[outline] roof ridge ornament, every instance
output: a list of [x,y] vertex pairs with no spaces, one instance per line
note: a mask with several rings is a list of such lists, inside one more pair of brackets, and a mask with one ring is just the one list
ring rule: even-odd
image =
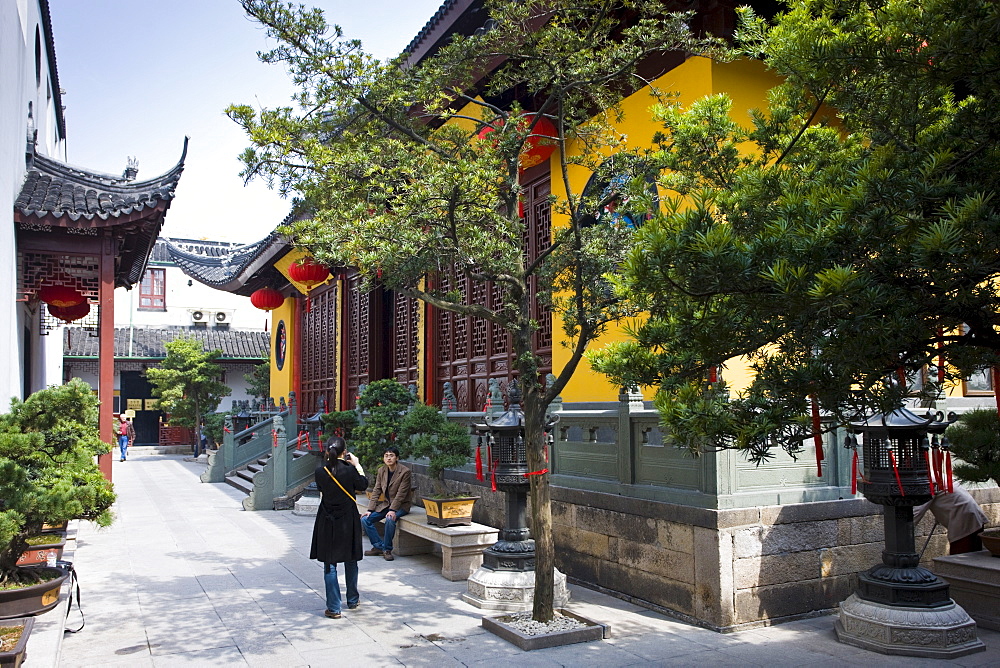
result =
[[127,181],[133,181],[136,179],[138,171],[138,158],[130,156],[127,159],[127,165],[122,174],[122,178]]

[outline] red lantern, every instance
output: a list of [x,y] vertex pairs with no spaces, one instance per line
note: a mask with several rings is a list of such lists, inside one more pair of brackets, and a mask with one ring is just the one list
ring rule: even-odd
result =
[[331,275],[327,267],[311,258],[305,257],[294,262],[289,266],[288,275],[291,280],[304,286],[307,297],[306,306],[306,312],[309,312],[311,304],[310,305],[309,293],[313,288],[329,279]]
[[[535,166],[549,159],[556,149],[557,130],[551,121],[544,116],[540,116],[537,121],[530,136],[526,139],[526,144],[529,148],[523,152],[520,161],[521,170]],[[526,123],[530,124],[534,120],[535,114],[529,114],[524,117]]]
[[[553,123],[546,116],[541,116],[526,139],[519,166],[521,170],[535,166],[549,159],[556,149],[557,131]],[[518,122],[525,130],[535,120],[536,114],[526,114],[521,116]],[[484,140],[494,131],[494,127],[486,125],[476,134],[480,140]],[[502,120],[497,125],[502,126]]]
[[74,305],[62,307],[49,304],[47,307],[49,314],[67,323],[80,319],[89,314],[91,309],[90,304],[86,301]]
[[62,308],[76,306],[86,301],[85,297],[77,290],[71,287],[59,284],[54,285],[45,285],[40,288],[37,294],[39,299],[49,305]]
[[283,304],[285,299],[281,292],[268,286],[257,290],[251,294],[250,299],[253,306],[259,309],[269,311],[278,308]]

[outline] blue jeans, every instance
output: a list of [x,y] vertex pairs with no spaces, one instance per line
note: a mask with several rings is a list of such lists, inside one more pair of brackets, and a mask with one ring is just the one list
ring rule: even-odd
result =
[[[392,551],[393,547],[392,542],[396,527],[396,521],[388,518],[387,515],[390,511],[388,508],[382,511],[372,512],[366,517],[361,518],[362,525],[370,541],[373,548],[380,549],[384,551]],[[385,518],[383,536],[380,540],[376,524]],[[396,520],[407,514],[406,510],[396,510]]]
[[[342,609],[341,605],[342,601],[337,571],[337,564],[324,563],[324,579],[326,594],[326,606],[329,611],[336,613],[340,613]],[[358,561],[353,561],[344,562],[345,581],[348,606],[354,606],[359,603],[358,580]]]
[[120,456],[121,460],[126,460],[128,441],[128,435],[120,435],[119,438]]

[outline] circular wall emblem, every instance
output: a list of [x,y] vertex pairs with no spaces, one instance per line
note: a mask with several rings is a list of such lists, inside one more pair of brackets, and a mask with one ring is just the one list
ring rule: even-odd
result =
[[285,362],[287,347],[287,332],[285,323],[282,319],[277,326],[275,340],[275,360],[277,370],[281,371]]

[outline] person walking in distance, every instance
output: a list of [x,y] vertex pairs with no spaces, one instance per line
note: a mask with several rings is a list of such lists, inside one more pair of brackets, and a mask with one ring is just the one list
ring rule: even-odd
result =
[[127,450],[135,440],[135,431],[130,418],[123,414],[119,416],[119,423],[118,442],[120,450],[120,461],[126,461],[127,455]]
[[347,608],[354,609],[359,606],[358,575],[358,563],[363,557],[363,545],[361,531],[361,524],[354,494],[367,488],[368,483],[360,462],[350,453],[346,451],[347,444],[343,438],[333,437],[325,445],[323,463],[315,470],[315,481],[322,495],[314,525],[310,553],[310,558],[323,562],[326,599],[325,617],[336,619],[342,618],[342,600],[336,565],[343,562],[344,568]]
[[[399,463],[399,450],[395,447],[388,447],[383,454],[384,465],[378,469],[374,488],[370,499],[368,511],[360,519],[373,548],[365,552],[365,556],[381,556],[389,562],[394,559],[392,552],[394,535],[398,519],[409,512],[411,505],[412,483],[411,472],[409,468]],[[383,537],[379,537],[376,523],[385,519]]]

